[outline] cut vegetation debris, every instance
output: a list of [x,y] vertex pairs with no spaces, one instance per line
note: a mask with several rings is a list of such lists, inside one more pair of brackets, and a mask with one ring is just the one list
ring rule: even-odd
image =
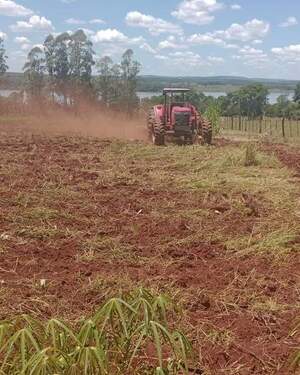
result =
[[[41,334],[38,338],[40,360],[47,355],[43,332],[47,318],[58,317],[70,327],[83,317],[94,316],[96,309],[111,297],[121,297],[137,287],[146,287],[157,293],[168,293],[183,313],[181,320],[168,314],[170,333],[178,326],[183,329],[194,348],[195,360],[193,367],[206,374],[288,374],[292,355],[297,349],[297,334],[289,335],[299,314],[300,183],[297,169],[298,150],[287,146],[257,145],[246,154],[245,145],[221,140],[211,147],[194,146],[157,148],[142,142],[113,141],[75,136],[34,136],[34,151],[29,137],[10,124],[2,127],[0,147],[0,318],[12,323],[13,335],[26,326],[14,324],[14,317],[24,313],[36,317],[33,321],[41,326]],[[21,366],[38,357],[30,357],[14,350],[4,364],[0,353],[4,374],[10,374],[6,366],[13,362]],[[156,359],[160,357],[153,348],[158,343],[152,334],[153,347],[147,347]],[[126,339],[122,318],[118,322],[122,339]],[[75,325],[73,333],[77,339],[82,325]],[[183,352],[172,364],[176,367],[184,357]],[[67,330],[57,322],[57,331],[66,334]],[[21,336],[30,338],[26,329]],[[183,341],[177,337],[176,345]],[[121,345],[117,338],[115,345]],[[92,350],[85,353],[92,356]]]

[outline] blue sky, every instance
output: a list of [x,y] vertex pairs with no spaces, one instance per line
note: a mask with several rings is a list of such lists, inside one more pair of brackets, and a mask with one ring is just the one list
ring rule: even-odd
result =
[[179,75],[239,75],[254,77],[300,79],[300,0],[126,0],[0,0],[0,34],[5,40],[11,71],[20,71],[30,48],[41,43],[49,33],[72,32],[80,28],[84,29],[93,42],[97,57],[108,55],[117,61],[127,48],[132,48],[142,65],[142,74]]

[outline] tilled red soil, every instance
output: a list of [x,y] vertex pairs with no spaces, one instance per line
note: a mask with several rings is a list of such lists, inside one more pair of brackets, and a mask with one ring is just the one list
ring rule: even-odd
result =
[[300,152],[299,148],[293,147],[288,147],[287,145],[279,144],[263,144],[262,149],[263,150],[269,153],[274,153],[283,164],[296,171],[296,177],[300,177]]
[[[118,177],[108,181],[102,177],[118,168],[118,156],[112,169],[106,165],[110,141],[86,140],[70,142],[65,138],[42,138],[33,142],[24,141],[21,137],[6,134],[0,141],[0,233],[4,247],[0,254],[0,314],[3,319],[9,314],[32,312],[45,316],[58,315],[73,319],[90,312],[113,292],[129,289],[139,284],[169,292],[177,291],[187,312],[182,322],[193,341],[200,367],[208,370],[207,374],[288,374],[286,362],[297,343],[289,334],[294,320],[299,314],[299,257],[296,251],[288,255],[284,262],[272,261],[268,255],[251,253],[240,256],[233,255],[220,240],[210,239],[210,235],[221,228],[223,232],[251,236],[255,223],[269,215],[259,197],[239,196],[248,211],[245,215],[231,207],[225,194],[200,195],[195,192],[154,186],[149,177],[152,170],[141,169],[138,161],[131,163],[128,172],[131,178],[141,179],[142,183]],[[287,166],[298,168],[299,153],[293,153],[280,146],[268,146],[267,151],[275,152]],[[98,248],[92,259],[82,256],[86,247],[86,241],[97,238],[115,239],[116,243]],[[183,210],[204,210],[206,214],[195,223],[192,219],[181,214]],[[252,307],[260,301],[276,301],[277,305],[268,309],[263,303],[261,309]],[[53,211],[44,216],[31,210],[46,206]],[[208,233],[199,240],[198,231]],[[41,287],[40,280],[46,280],[46,287]],[[300,238],[294,245],[295,249],[300,246]]]

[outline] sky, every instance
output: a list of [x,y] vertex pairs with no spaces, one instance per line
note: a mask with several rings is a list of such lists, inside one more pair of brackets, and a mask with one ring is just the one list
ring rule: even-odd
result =
[[29,51],[33,46],[42,44],[46,36],[51,33],[55,35],[65,31],[72,32],[82,28],[93,43],[97,59],[108,54],[116,63],[124,51],[129,48],[133,49],[137,60],[142,64],[142,74],[149,74],[175,76],[202,76],[229,75],[262,78],[291,79],[300,79],[300,0],[141,0],[0,0],[0,35],[4,40],[10,71],[21,71]]

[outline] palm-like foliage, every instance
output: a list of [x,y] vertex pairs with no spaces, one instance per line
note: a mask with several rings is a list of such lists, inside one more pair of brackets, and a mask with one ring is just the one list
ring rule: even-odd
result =
[[[293,355],[291,359],[291,368],[295,369],[299,369],[300,365],[300,348],[298,348],[298,349]],[[294,329],[291,334],[292,337],[297,335],[298,336],[300,332],[300,321],[299,321]]]
[[123,299],[113,298],[105,304],[89,319],[79,322],[74,329],[59,320],[52,319],[44,323],[25,315],[21,316],[9,321],[0,321],[0,374],[44,375],[64,374],[77,375],[143,374],[158,374],[162,375],[188,372],[188,358],[191,352],[191,346],[183,334],[178,331],[172,331],[168,329],[167,319],[173,308],[171,301],[163,295],[155,296],[142,288],[127,295]]

